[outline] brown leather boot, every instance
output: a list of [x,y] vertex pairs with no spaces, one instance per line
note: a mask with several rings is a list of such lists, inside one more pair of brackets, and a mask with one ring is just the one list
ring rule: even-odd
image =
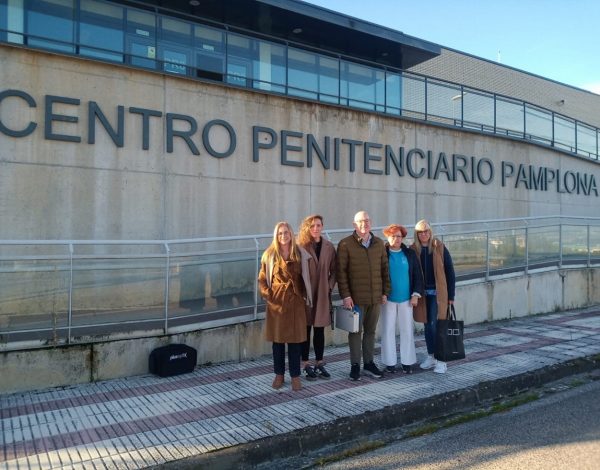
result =
[[300,377],[293,377],[291,378],[292,390],[294,391],[298,391],[302,389],[302,387]]
[[273,381],[272,386],[275,389],[279,389],[283,386],[284,382],[284,375],[276,375]]

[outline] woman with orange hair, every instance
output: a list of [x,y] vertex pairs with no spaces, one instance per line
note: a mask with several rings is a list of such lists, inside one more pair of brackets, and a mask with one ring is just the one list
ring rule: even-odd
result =
[[392,373],[396,371],[397,358],[396,339],[397,327],[400,332],[400,362],[404,373],[411,373],[413,364],[417,361],[415,347],[413,317],[413,309],[417,304],[420,297],[424,295],[423,286],[423,279],[419,262],[414,251],[408,248],[402,241],[408,232],[404,226],[395,224],[391,224],[382,231],[387,239],[386,248],[388,254],[391,291],[387,301],[382,307],[381,320],[381,354],[382,362],[386,367],[387,372]]

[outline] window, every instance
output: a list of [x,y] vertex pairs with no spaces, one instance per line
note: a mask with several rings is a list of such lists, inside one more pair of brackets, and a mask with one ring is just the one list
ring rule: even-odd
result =
[[205,78],[218,81],[223,81],[225,49],[224,34],[222,31],[212,28],[204,26],[196,26],[194,35],[196,59],[196,73],[199,78]]
[[168,18],[159,17],[160,25],[159,55],[162,62],[162,69],[170,73],[186,75],[190,64],[190,58],[189,58],[192,39],[191,32],[193,26],[189,23]]
[[333,103],[338,103],[339,81],[339,60],[320,55],[292,48],[288,49],[288,94]]
[[124,38],[123,25],[124,15],[123,8],[94,0],[81,0],[80,27],[80,54],[87,56],[119,62],[123,62],[123,54]]
[[27,26],[26,31],[28,35],[28,45],[41,48],[74,53],[74,0],[31,0],[28,2],[27,19]]
[[151,13],[128,9],[126,24],[128,62],[133,66],[155,69],[157,56],[156,51],[156,32],[155,15]]
[[348,62],[342,62],[341,85],[341,97],[346,105],[369,110],[374,110],[383,111],[385,108],[384,95],[385,97],[385,75],[384,71]]
[[270,42],[257,40],[235,34],[228,34],[227,82],[243,86],[250,86],[254,88],[283,93],[285,92],[285,47]]

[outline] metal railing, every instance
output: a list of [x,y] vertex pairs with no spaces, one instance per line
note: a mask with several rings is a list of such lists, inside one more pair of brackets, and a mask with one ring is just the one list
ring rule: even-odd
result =
[[[177,240],[0,240],[0,350],[5,350],[89,342],[112,339],[170,334],[250,321],[262,317],[264,305],[258,294],[256,280],[261,254],[271,241],[271,234]],[[533,269],[553,269],[600,266],[600,218],[554,216],[441,223],[433,225],[434,234],[443,240],[453,257],[458,282],[477,279],[484,281],[496,276],[524,275]],[[328,230],[325,235],[335,243],[350,233],[350,229]],[[372,230],[381,236],[381,228]]]

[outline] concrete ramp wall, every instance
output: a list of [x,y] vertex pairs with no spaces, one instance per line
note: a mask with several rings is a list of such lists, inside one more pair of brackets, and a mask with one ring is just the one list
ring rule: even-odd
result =
[[[148,373],[148,356],[154,348],[171,343],[184,343],[198,349],[198,365],[231,361],[244,361],[271,353],[271,345],[263,340],[262,333],[263,319],[229,326],[165,336],[130,339],[114,339],[95,343],[18,351],[7,351],[0,353],[0,393],[6,393],[69,385],[144,374]],[[582,268],[565,270],[549,270],[491,280],[487,282],[476,281],[460,283],[457,287],[456,306],[458,316],[468,324],[478,323],[579,308],[600,304],[600,268]],[[326,343],[331,344],[347,344],[347,335],[344,331],[326,329]],[[422,324],[416,324],[416,329],[422,329]]]

